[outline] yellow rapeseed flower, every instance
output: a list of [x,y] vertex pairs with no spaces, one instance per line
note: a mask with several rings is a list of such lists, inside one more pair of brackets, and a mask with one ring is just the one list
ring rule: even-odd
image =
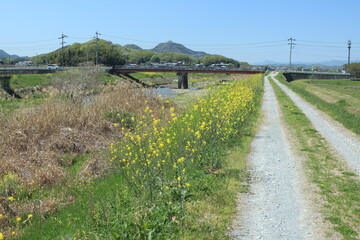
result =
[[16,219],[17,222],[20,222],[21,220],[20,216],[19,218],[18,216]]
[[9,197],[8,198],[9,201],[14,201],[15,199],[15,198],[11,196]]
[[0,240],[3,240],[4,238],[3,234],[0,232]]

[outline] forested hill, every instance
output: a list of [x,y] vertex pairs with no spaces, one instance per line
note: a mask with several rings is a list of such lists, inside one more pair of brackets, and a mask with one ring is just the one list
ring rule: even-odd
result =
[[150,50],[156,52],[160,53],[164,53],[168,52],[175,53],[180,53],[188,55],[195,58],[200,58],[211,55],[201,51],[194,51],[185,47],[184,45],[177,43],[171,42],[173,41],[169,41],[167,42],[158,44],[155,48],[154,48]]
[[[223,56],[215,55],[208,55],[198,59],[194,57],[194,53],[198,52],[186,48],[180,44],[172,44],[170,45],[177,46],[178,51],[180,49],[186,50],[186,54],[180,51],[176,52],[155,52],[151,50],[144,50],[135,45],[127,45],[123,46],[101,39],[98,42],[94,39],[84,43],[75,43],[69,46],[64,47],[63,51],[64,57],[64,66],[76,66],[95,63],[96,49],[98,50],[98,63],[107,66],[116,65],[131,64],[154,63],[158,63],[162,61],[167,62],[182,62],[186,64],[202,63],[206,65],[217,63],[227,63],[235,66],[239,66],[239,62],[233,59],[227,58]],[[30,58],[36,64],[61,64],[62,60],[62,50],[58,48],[58,50],[45,54]],[[170,44],[165,43],[165,46]]]

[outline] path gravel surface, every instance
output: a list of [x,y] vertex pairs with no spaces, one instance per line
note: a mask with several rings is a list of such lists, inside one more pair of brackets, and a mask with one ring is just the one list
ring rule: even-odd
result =
[[251,193],[244,197],[241,206],[242,212],[236,221],[241,226],[234,229],[231,233],[232,239],[242,239],[246,240],[263,239],[276,240],[289,239],[293,240],[308,239],[320,239],[311,217],[312,214],[307,201],[302,194],[301,175],[295,154],[291,152],[291,148],[282,123],[278,103],[271,85],[266,76],[265,81],[265,87],[264,100],[262,108],[264,116],[262,124],[252,143],[252,151],[249,161],[251,165],[250,170],[252,173]]
[[[355,134],[333,119],[323,112],[319,110],[315,107],[309,103],[305,101],[295,93],[287,87],[275,79],[274,78],[275,83],[288,95],[307,117],[312,123],[314,127],[330,144],[347,162],[354,170],[360,176],[360,138]],[[270,76],[273,78],[278,73],[272,72]]]

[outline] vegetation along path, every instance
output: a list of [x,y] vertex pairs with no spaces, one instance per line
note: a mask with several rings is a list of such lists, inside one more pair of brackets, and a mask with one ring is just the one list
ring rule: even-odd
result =
[[[359,137],[332,119],[327,115],[321,111],[318,110],[313,106],[305,101],[287,87],[279,82],[278,80],[274,79],[275,83],[290,97],[312,123],[314,127],[330,144],[348,163],[354,170],[358,174],[360,174],[360,141]],[[272,73],[272,76],[276,75],[276,73]]]
[[254,182],[251,185],[251,194],[246,196],[244,202],[246,212],[236,220],[240,222],[241,226],[232,231],[231,235],[236,239],[321,239],[317,236],[314,225],[313,218],[308,215],[312,214],[308,204],[301,193],[303,186],[301,186],[301,175],[297,161],[297,156],[292,151],[290,145],[289,140],[281,120],[279,106],[274,91],[269,82],[268,77],[265,77],[265,90],[263,106],[263,122],[252,144],[252,153],[250,157],[251,170]]

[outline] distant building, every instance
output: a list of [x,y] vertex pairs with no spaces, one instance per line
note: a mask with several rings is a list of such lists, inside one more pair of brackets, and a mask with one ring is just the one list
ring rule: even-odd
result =
[[21,66],[32,66],[33,65],[33,61],[22,61],[17,63],[14,65]]

